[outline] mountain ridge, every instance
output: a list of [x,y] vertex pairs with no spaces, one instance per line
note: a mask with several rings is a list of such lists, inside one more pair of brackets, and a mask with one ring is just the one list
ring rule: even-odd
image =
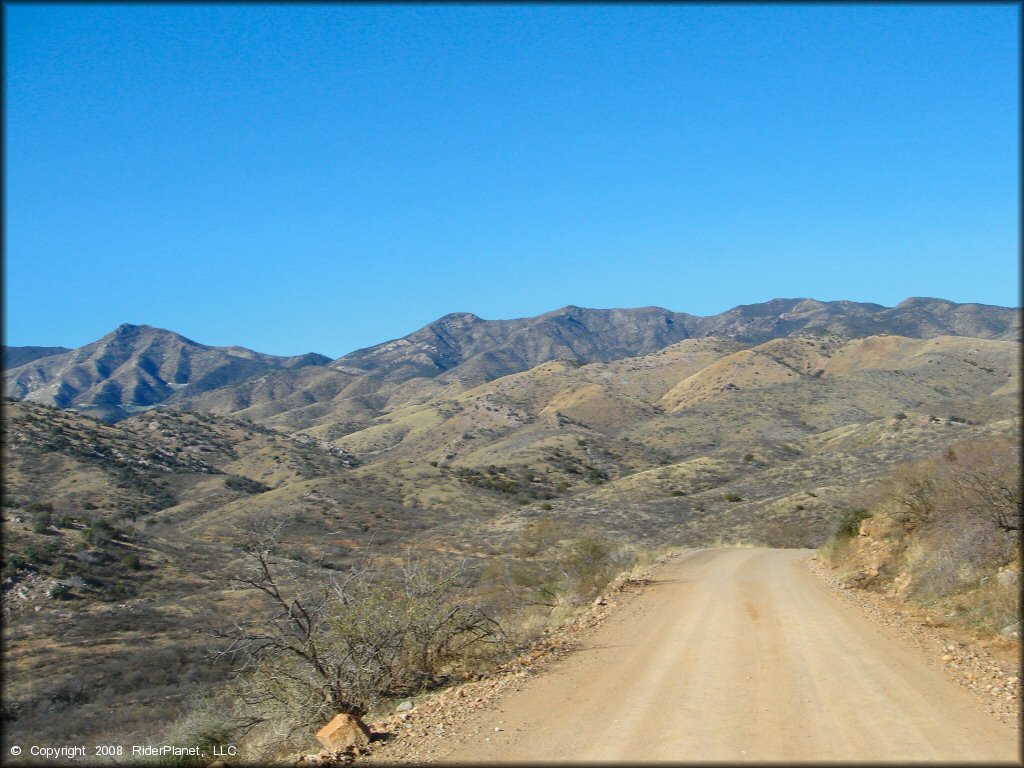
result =
[[186,386],[200,392],[228,385],[275,368],[294,368],[327,363],[328,358],[311,353],[289,357],[278,357],[239,347],[215,347],[198,343],[175,332],[146,325],[123,324],[94,342],[65,352],[38,358],[5,372],[5,394],[10,397],[92,412],[107,420],[117,420],[139,409],[159,404]]
[[[326,371],[315,378],[320,390],[330,390],[332,398],[345,399],[354,385],[361,396],[419,381],[435,381],[439,385],[473,386],[559,359],[581,365],[642,356],[691,338],[721,337],[756,345],[773,339],[797,336],[856,338],[889,334],[921,339],[946,335],[1020,341],[1020,317],[1017,309],[913,296],[890,308],[875,303],[791,298],[737,306],[720,314],[703,317],[656,307],[597,309],[569,305],[532,317],[490,321],[468,312],[452,312],[405,336],[354,351],[333,360],[315,353],[286,357],[267,355],[242,347],[215,347],[201,344],[174,332],[145,325],[124,324],[100,339],[80,348],[47,354],[63,348],[5,348],[5,359],[27,360],[4,371],[6,396],[89,411],[114,422],[140,409],[165,403],[186,405],[189,401],[275,373],[275,386],[265,388],[264,402],[311,384],[310,377],[299,377],[290,372],[313,365]],[[300,396],[310,406],[310,394]]]
[[570,305],[538,316],[508,320],[486,320],[470,313],[452,313],[408,335],[349,353],[328,364],[338,371],[394,382],[424,377],[448,381],[458,378],[473,385],[557,359],[603,362],[645,354],[691,337],[723,336],[754,345],[794,333],[855,338],[889,333],[916,338],[956,335],[1019,341],[1020,319],[1016,309],[977,304],[960,304],[942,299],[911,297],[892,308],[872,303],[844,301],[824,302],[808,298],[774,299],[763,303],[738,306],[717,315],[702,317],[655,307],[628,309],[591,309]]

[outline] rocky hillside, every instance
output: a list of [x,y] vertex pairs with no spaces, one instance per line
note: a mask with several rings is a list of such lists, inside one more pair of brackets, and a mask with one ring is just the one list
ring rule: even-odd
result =
[[141,409],[161,403],[183,390],[199,393],[229,385],[272,369],[291,369],[327,363],[327,358],[313,354],[290,357],[274,357],[239,347],[211,347],[197,343],[175,333],[147,326],[123,325],[97,341],[80,348],[37,357],[5,371],[5,396],[88,412],[112,422]]
[[890,333],[917,338],[951,335],[1017,340],[1020,329],[1019,313],[1007,308],[973,304],[958,304],[938,299],[911,298],[894,307],[844,301],[822,302],[811,299],[777,299],[762,304],[744,305],[715,316],[699,317],[658,308],[598,310],[570,306],[532,318],[509,320],[485,320],[467,313],[449,315],[408,336],[346,355],[330,365],[342,371],[367,373],[390,381],[450,373],[477,382],[528,369],[543,362],[560,359],[602,362],[647,354],[689,337],[720,336],[753,343],[799,334],[853,338]]

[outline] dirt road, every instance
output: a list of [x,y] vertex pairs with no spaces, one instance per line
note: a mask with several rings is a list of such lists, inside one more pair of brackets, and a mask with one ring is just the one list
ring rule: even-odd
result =
[[433,754],[435,759],[466,762],[535,761],[901,761],[909,760],[1019,762],[1017,730],[994,720],[944,675],[928,666],[917,649],[886,637],[852,607],[835,598],[801,561],[811,553],[801,550],[727,549],[692,552],[662,568],[657,582],[592,635],[587,647],[500,700],[485,714],[476,715],[447,751]]

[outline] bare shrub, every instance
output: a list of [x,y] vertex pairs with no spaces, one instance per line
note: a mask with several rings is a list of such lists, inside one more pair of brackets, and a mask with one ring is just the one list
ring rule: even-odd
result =
[[962,509],[972,517],[985,519],[1000,530],[1010,533],[1021,531],[1020,443],[1003,437],[989,440],[976,440],[960,443],[948,451],[944,458],[949,467],[947,481]]
[[634,559],[629,551],[616,547],[608,538],[592,533],[583,535],[571,542],[564,559],[564,570],[568,578],[569,586],[578,597],[584,600],[592,598],[618,573],[631,565]]
[[[1020,558],[1018,535],[1021,528],[1020,439],[994,437],[956,443],[938,456],[901,467],[873,491],[868,506],[881,523],[878,536],[886,540],[887,561],[883,566],[886,581],[902,571],[910,576],[909,594],[919,601],[965,606],[958,613],[972,616],[973,624],[989,626],[1017,615],[1017,606],[1009,606],[1006,596],[985,585],[999,569]],[[849,517],[847,526],[843,520],[825,552],[834,561],[858,555],[854,539],[855,517]]]
[[264,609],[258,619],[217,631],[228,644],[217,653],[233,660],[240,685],[240,701],[251,714],[251,723],[287,722],[287,733],[325,722],[337,712],[363,716],[385,697],[409,694],[441,681],[447,667],[481,644],[499,645],[505,640],[500,626],[475,602],[469,591],[469,577],[464,563],[448,564],[414,558],[410,552],[397,573],[369,562],[341,577],[321,581],[306,588],[285,588],[277,555],[281,525],[265,527],[244,550],[249,568],[232,580],[238,588],[261,596]]
[[971,440],[955,444],[940,457],[902,466],[887,483],[888,496],[896,505],[899,520],[912,529],[936,521],[943,525],[955,518],[976,520],[987,528],[1012,533],[1021,529],[1020,443],[1003,436],[984,440]]

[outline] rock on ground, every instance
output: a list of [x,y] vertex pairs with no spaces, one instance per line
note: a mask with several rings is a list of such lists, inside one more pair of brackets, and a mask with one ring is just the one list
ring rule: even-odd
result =
[[333,720],[316,733],[317,740],[328,750],[342,750],[352,747],[364,747],[369,744],[370,732],[367,726],[357,717],[347,714],[338,714]]

